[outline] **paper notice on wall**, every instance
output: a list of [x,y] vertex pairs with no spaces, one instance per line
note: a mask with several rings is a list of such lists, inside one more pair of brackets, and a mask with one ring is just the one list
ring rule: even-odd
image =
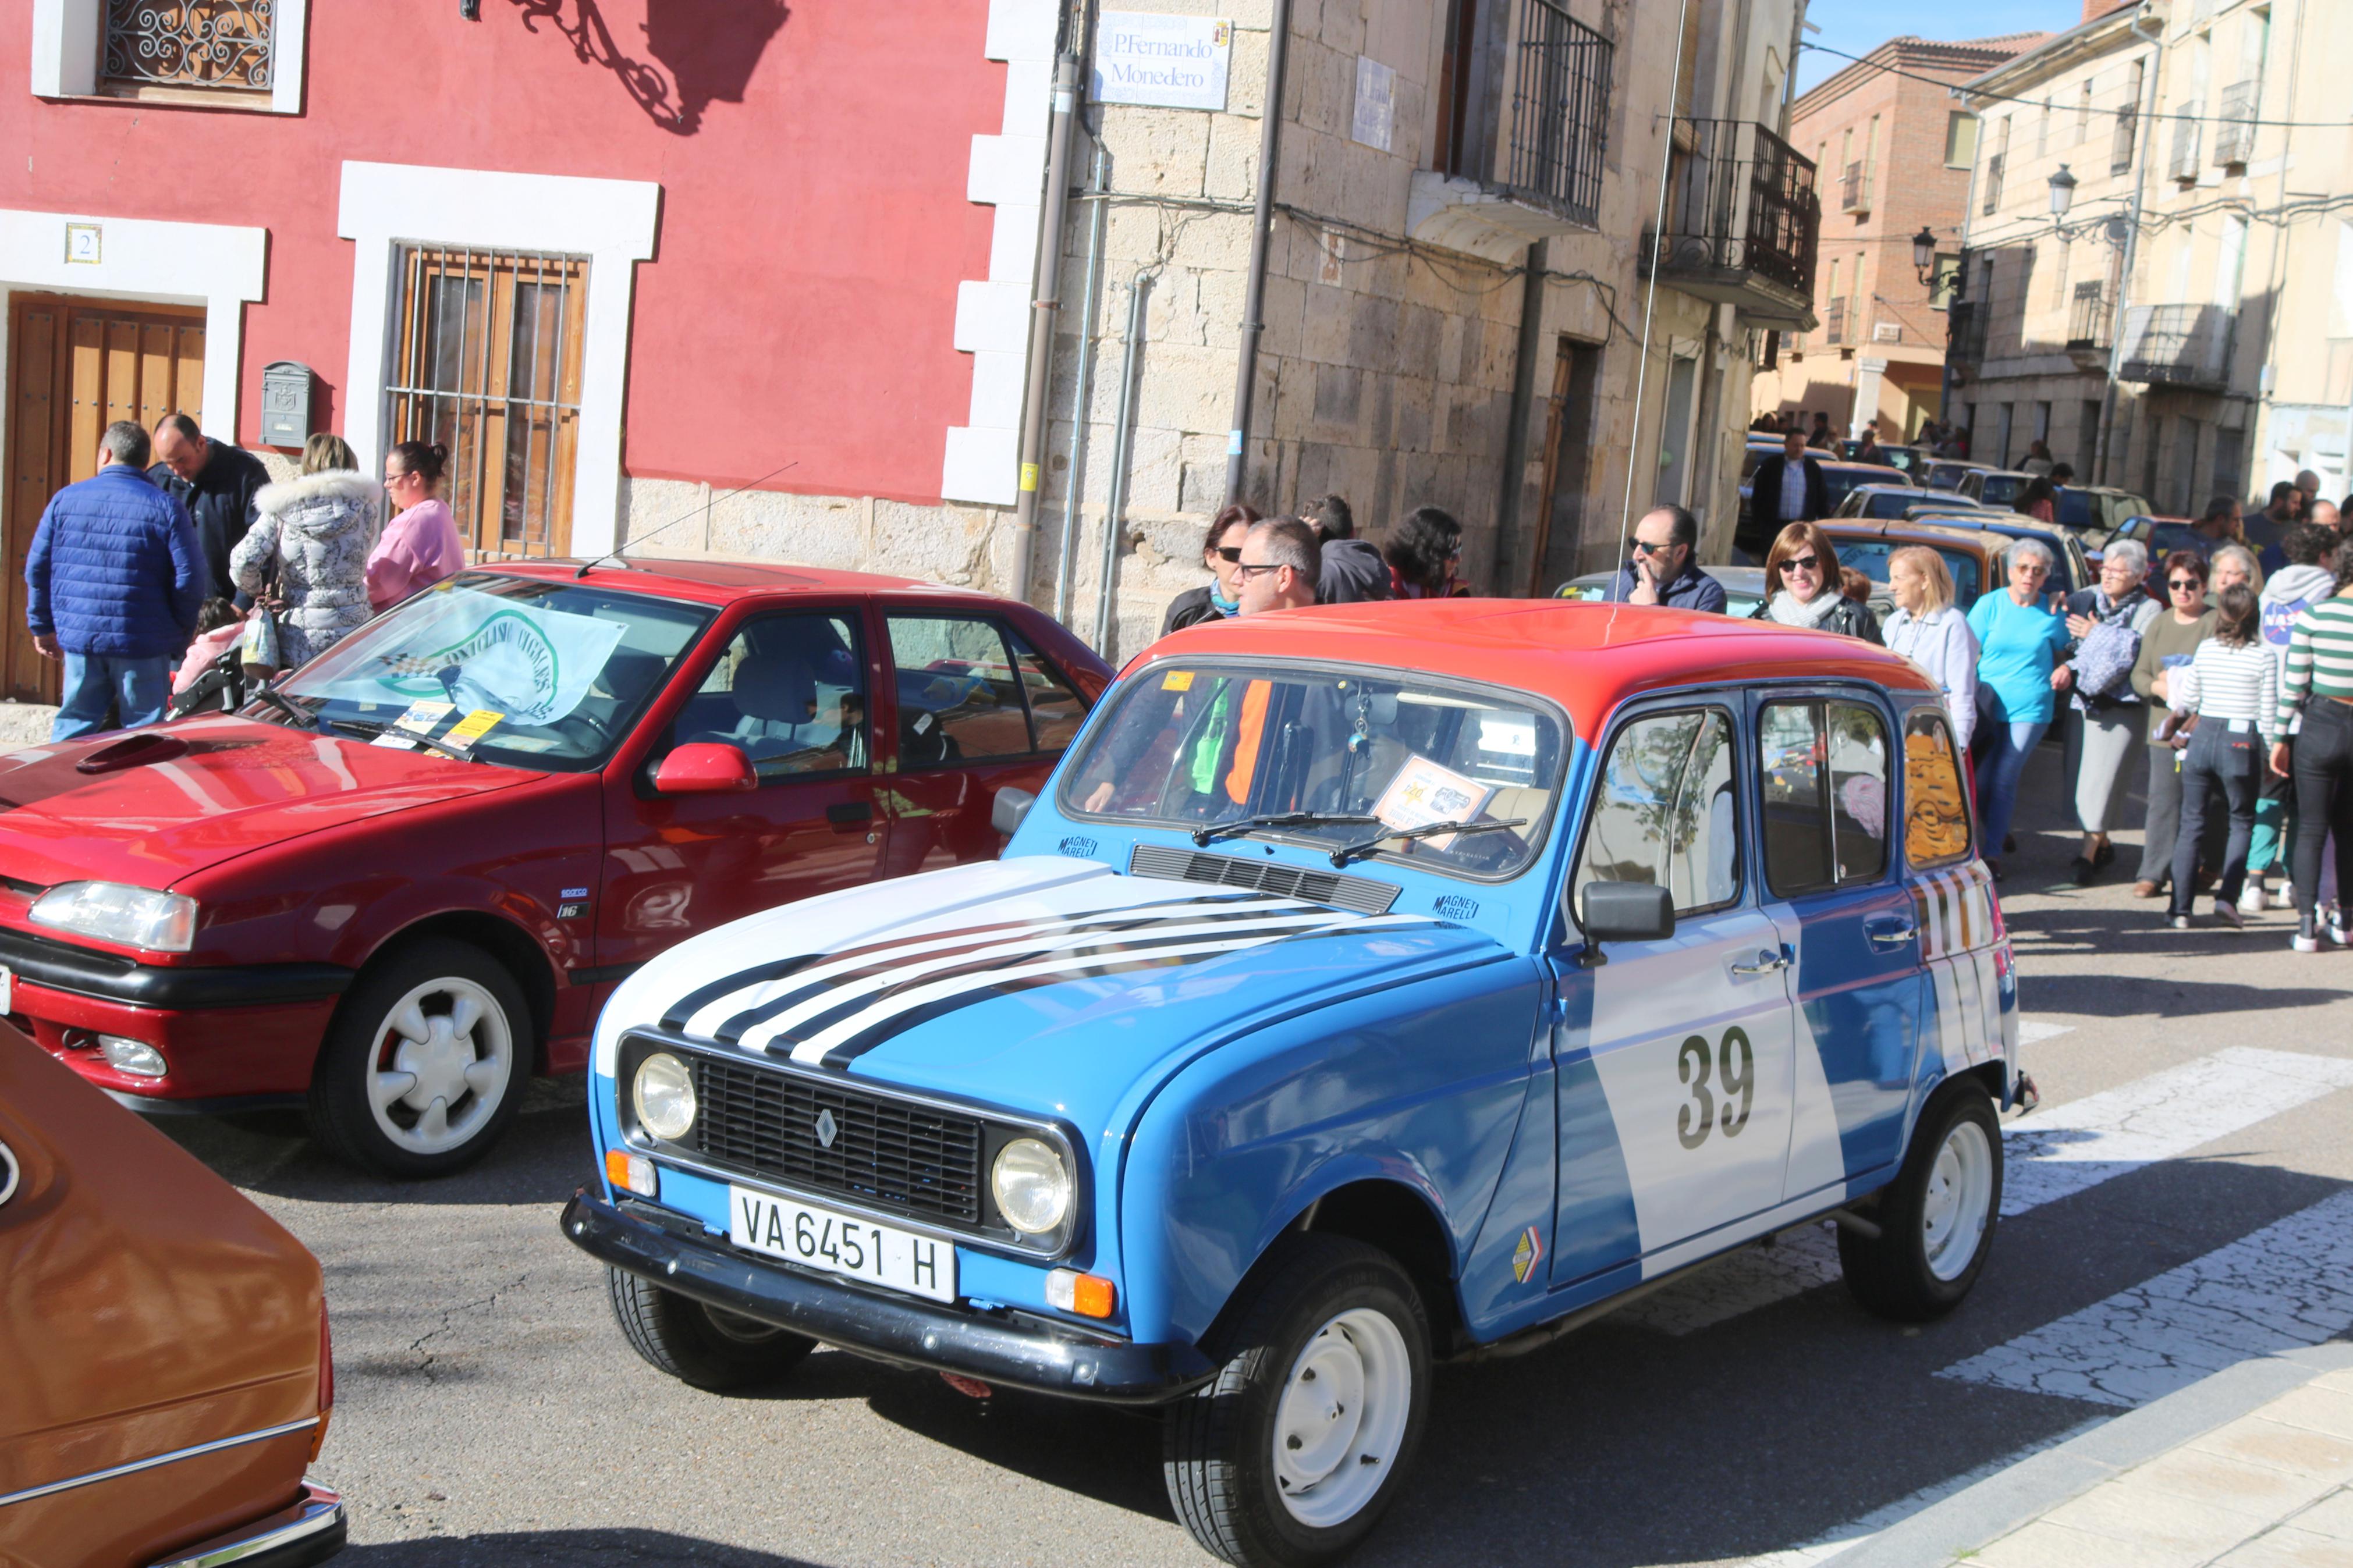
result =
[[1396,70],[1369,58],[1359,56],[1356,62],[1356,92],[1350,138],[1356,142],[1387,152],[1392,148]]
[[1106,10],[1100,14],[1090,95],[1093,101],[1222,111],[1227,106],[1227,82],[1232,28],[1227,19]]

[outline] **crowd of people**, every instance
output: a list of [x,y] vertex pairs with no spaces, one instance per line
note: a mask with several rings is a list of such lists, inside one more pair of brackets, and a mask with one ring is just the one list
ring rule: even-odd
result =
[[[2132,892],[2167,900],[2170,924],[2188,930],[2198,897],[2211,891],[2211,919],[2235,930],[2274,900],[2298,911],[2297,952],[2353,942],[2336,889],[2353,878],[2353,539],[2338,527],[2338,507],[2274,497],[2275,508],[2293,512],[2268,566],[2235,526],[2239,509],[2216,502],[2209,550],[2178,549],[2155,564],[2136,540],[2108,541],[2096,584],[2063,595],[2050,586],[2058,564],[2046,543],[2021,538],[2001,557],[2002,581],[1963,613],[1944,557],[1924,545],[1893,551],[1886,581],[1894,606],[1883,625],[1870,605],[1871,580],[1841,563],[1828,532],[1808,516],[1779,524],[1765,560],[1763,595],[1751,618],[1881,643],[1919,665],[1940,686],[1957,743],[1971,754],[1986,856],[1997,879],[2017,842],[2010,828],[2028,761],[2062,724],[2079,847],[2070,875],[2088,887],[2113,863],[2134,779],[2146,773],[2142,851]],[[1461,525],[1435,507],[1410,512],[1378,549],[1357,538],[1346,501],[1327,495],[1293,516],[1267,519],[1236,504],[1213,519],[1202,550],[1210,582],[1176,598],[1162,629],[1304,605],[1460,595]],[[1607,600],[1724,614],[1725,591],[1697,562],[1698,521],[1685,508],[1663,504],[1637,521]],[[1795,431],[1786,453],[1757,469],[1754,502],[1769,516],[1780,503],[1804,513],[1811,465]]]
[[150,725],[227,663],[242,678],[264,681],[318,655],[377,614],[458,572],[465,554],[453,516],[438,496],[448,450],[441,445],[406,441],[386,454],[381,485],[364,476],[350,446],[329,433],[309,438],[296,478],[274,484],[259,458],[173,413],[150,432],[125,420],[103,431],[95,476],[57,491],[45,510],[26,556],[27,620],[37,652],[62,664],[61,702],[50,733],[58,742],[102,728]]

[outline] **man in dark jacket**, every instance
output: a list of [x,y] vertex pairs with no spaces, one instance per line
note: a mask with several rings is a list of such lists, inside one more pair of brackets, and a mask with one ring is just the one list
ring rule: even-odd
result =
[[145,478],[151,442],[136,422],[111,424],[101,437],[99,473],[52,496],[26,557],[27,619],[37,649],[44,658],[63,659],[63,700],[52,726],[51,741],[64,741],[100,727],[111,702],[125,729],[157,722],[169,697],[172,665],[187,645],[208,583],[193,523],[182,505]]
[[1620,570],[1605,597],[1609,602],[1650,605],[1720,614],[1726,611],[1726,595],[1720,583],[1700,570],[1694,559],[1699,523],[1693,513],[1679,505],[1666,504],[1653,509],[1641,519],[1634,531],[1631,559]]
[[1751,479],[1751,533],[1763,539],[1768,548],[1782,528],[1791,522],[1819,521],[1831,512],[1827,487],[1819,460],[1808,453],[1804,436],[1793,431],[1785,437],[1782,452],[1759,463]]
[[1301,517],[1319,536],[1321,563],[1317,596],[1320,605],[1387,600],[1392,596],[1388,566],[1376,546],[1355,537],[1352,510],[1343,497],[1330,493],[1304,506]]
[[255,518],[255,497],[271,479],[260,459],[226,441],[206,437],[189,416],[175,412],[158,422],[153,445],[155,462],[148,476],[158,487],[182,502],[193,520],[208,570],[208,595],[232,599],[243,608],[251,601],[237,592],[229,572],[229,556]]

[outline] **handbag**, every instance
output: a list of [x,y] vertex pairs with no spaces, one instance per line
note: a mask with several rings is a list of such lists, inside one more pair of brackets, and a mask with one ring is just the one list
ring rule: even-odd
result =
[[2141,635],[2123,620],[2103,621],[2085,635],[2072,661],[2076,673],[2075,689],[2085,708],[2091,707],[2090,699],[2103,698],[2117,701],[2137,700],[2129,687],[2129,676],[2140,651]]
[[[258,667],[273,672],[282,667],[277,618],[264,604],[258,601],[247,617],[245,630],[239,641],[239,663]],[[276,596],[278,584],[278,564],[274,555],[264,569],[262,587],[256,599],[264,600]]]

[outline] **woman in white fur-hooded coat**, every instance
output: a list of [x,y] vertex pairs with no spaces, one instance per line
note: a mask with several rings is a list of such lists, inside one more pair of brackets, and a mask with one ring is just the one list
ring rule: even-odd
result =
[[317,435],[307,443],[301,477],[265,487],[256,497],[257,519],[230,555],[231,576],[241,593],[260,596],[271,559],[278,561],[274,600],[283,605],[279,616],[280,662],[289,668],[306,663],[371,617],[365,569],[381,500],[381,487],[358,470],[349,447],[333,436]]

